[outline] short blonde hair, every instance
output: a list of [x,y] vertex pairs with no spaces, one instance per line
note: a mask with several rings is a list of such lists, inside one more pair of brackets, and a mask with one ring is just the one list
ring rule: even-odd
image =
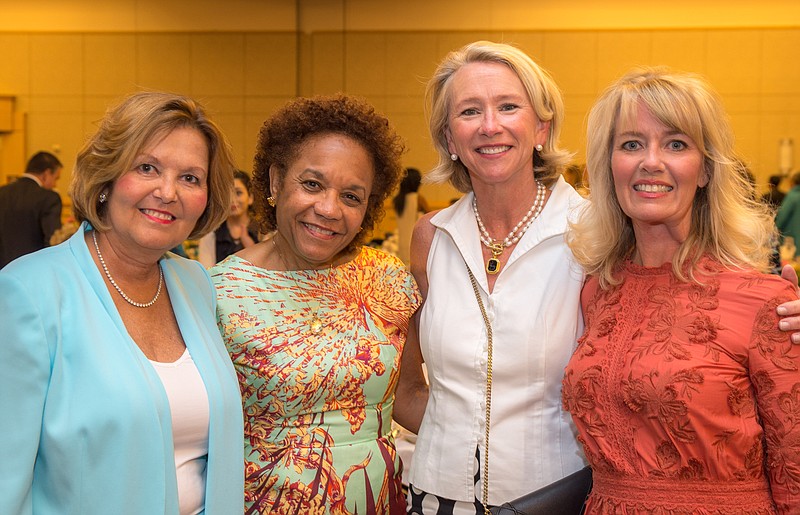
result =
[[597,275],[603,288],[620,283],[614,276],[620,264],[632,255],[636,242],[631,219],[622,211],[615,192],[611,163],[613,140],[618,125],[631,123],[641,105],[663,124],[692,138],[703,155],[704,171],[708,179],[707,185],[697,190],[693,203],[690,232],[672,259],[673,272],[682,280],[695,280],[694,271],[697,261],[707,253],[727,267],[752,267],[763,271],[768,269],[769,256],[777,235],[769,210],[754,199],[744,163],[735,153],[733,133],[721,101],[708,83],[697,75],[672,71],[666,68],[640,68],[629,72],[605,91],[590,111],[587,124],[587,168],[590,185],[590,200],[568,235],[568,242],[576,258],[590,275]]
[[532,155],[535,176],[549,186],[557,179],[561,170],[571,159],[571,153],[558,148],[558,140],[564,115],[563,102],[560,91],[550,75],[521,50],[511,45],[486,41],[476,41],[448,54],[438,66],[433,76],[428,82],[426,92],[426,104],[429,115],[429,128],[433,143],[439,157],[438,164],[426,175],[426,182],[439,183],[449,182],[458,190],[465,193],[473,190],[468,171],[461,162],[451,160],[445,133],[447,128],[452,98],[451,86],[453,75],[462,67],[471,63],[497,63],[506,65],[518,76],[524,87],[539,120],[550,123],[548,137],[543,150]]
[[205,209],[188,238],[196,239],[217,228],[226,218],[230,208],[235,166],[232,151],[224,135],[215,123],[208,118],[204,108],[193,99],[169,93],[151,91],[134,93],[107,111],[96,132],[78,153],[76,165],[70,189],[75,217],[81,221],[87,221],[100,231],[110,230],[110,226],[104,221],[105,207],[99,201],[100,194],[110,189],[118,178],[130,170],[137,155],[152,142],[177,128],[187,127],[197,129],[203,136],[208,146],[208,201]]

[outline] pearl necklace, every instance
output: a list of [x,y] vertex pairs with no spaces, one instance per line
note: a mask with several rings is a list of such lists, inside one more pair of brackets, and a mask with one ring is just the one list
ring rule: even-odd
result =
[[140,303],[133,300],[125,293],[115,281],[111,275],[100,251],[96,236],[96,231],[91,231],[95,249],[103,270],[108,280],[125,301],[134,306],[140,308],[146,308],[151,306],[156,302],[160,295],[163,283],[163,270],[159,265],[159,279],[158,288],[156,293],[152,300],[146,303]]
[[537,190],[535,201],[527,213],[511,231],[502,242],[497,241],[492,238],[485,227],[480,216],[477,206],[477,198],[473,196],[472,206],[481,235],[480,239],[484,246],[490,249],[492,256],[487,262],[486,267],[487,273],[492,275],[498,273],[500,269],[500,263],[498,258],[506,248],[515,244],[519,241],[533,222],[540,214],[544,206],[545,190],[543,182],[536,180]]
[[[312,313],[312,318],[309,324],[310,330],[313,335],[317,335],[321,333],[325,324],[318,315],[319,307]],[[277,245],[276,241],[277,231],[272,238],[273,245],[277,252],[279,257],[287,272],[292,272],[289,268],[284,258],[280,249]],[[291,276],[299,292],[300,288],[294,275]]]

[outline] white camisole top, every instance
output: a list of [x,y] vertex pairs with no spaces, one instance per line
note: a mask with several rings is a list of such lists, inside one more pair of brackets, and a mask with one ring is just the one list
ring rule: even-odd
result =
[[209,428],[209,403],[206,389],[198,370],[187,348],[180,358],[172,363],[166,363],[151,361],[163,384],[169,401],[172,423],[175,460],[180,511],[181,515],[194,515],[202,512],[204,508]]

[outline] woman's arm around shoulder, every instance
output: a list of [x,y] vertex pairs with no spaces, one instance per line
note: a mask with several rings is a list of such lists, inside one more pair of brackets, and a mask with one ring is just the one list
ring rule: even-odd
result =
[[395,394],[395,401],[393,413],[394,420],[403,427],[416,434],[419,429],[426,408],[428,396],[428,386],[423,371],[423,360],[419,346],[417,325],[419,316],[415,314],[410,325],[407,339],[402,352],[399,378]]
[[416,223],[412,234],[410,254],[410,268],[419,288],[423,299],[423,304],[427,296],[428,287],[427,268],[427,262],[434,235],[436,231],[436,227],[431,223],[431,219],[439,211],[435,211],[424,214]]
[[[423,359],[419,342],[419,327],[420,307],[413,317],[409,328],[408,337],[402,354],[400,372],[395,398],[394,418],[396,422],[410,431],[417,433],[427,404],[428,394],[428,387],[423,370]],[[411,271],[420,290],[424,304],[428,289],[427,270],[427,260],[435,229],[430,220],[435,213],[428,213],[417,221],[412,235],[411,248]]]
[[[800,300],[792,300],[781,304],[777,308],[777,314],[781,317],[779,321],[779,327],[781,331],[788,332],[792,332],[791,337],[792,342],[796,343],[800,343]],[[797,290],[798,284],[798,277],[794,268],[790,265],[785,265],[782,270],[781,276],[792,284]]]

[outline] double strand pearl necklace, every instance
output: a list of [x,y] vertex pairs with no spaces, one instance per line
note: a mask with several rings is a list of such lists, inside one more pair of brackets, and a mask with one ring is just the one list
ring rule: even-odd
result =
[[[310,330],[313,335],[317,335],[321,333],[324,327],[324,323],[318,314],[319,308],[318,306],[317,309],[313,311],[311,320],[309,326]],[[294,273],[289,268],[276,241],[277,231],[272,238],[273,244],[283,265],[287,272]],[[296,286],[299,294],[301,288],[293,274],[292,278]]]
[[473,196],[472,207],[481,233],[480,240],[492,253],[492,257],[487,261],[486,268],[487,273],[493,275],[498,273],[500,269],[500,263],[498,258],[506,248],[517,243],[534,221],[540,214],[543,208],[546,191],[542,181],[536,180],[537,190],[535,201],[529,210],[519,223],[515,226],[502,242],[494,240],[487,231],[480,216],[477,206],[477,198]]
[[140,308],[146,308],[151,306],[156,302],[160,295],[163,283],[163,271],[160,265],[158,266],[159,270],[159,281],[157,291],[153,299],[145,303],[140,303],[133,300],[123,291],[113,278],[110,273],[100,251],[96,236],[96,231],[92,230],[92,236],[95,249],[105,275],[112,285],[125,301],[134,306]]

